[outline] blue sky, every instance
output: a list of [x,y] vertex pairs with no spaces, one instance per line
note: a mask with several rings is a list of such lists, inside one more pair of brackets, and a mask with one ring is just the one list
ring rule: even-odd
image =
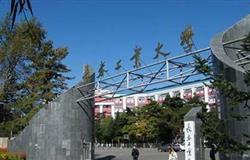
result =
[[[52,39],[56,47],[68,47],[69,51],[69,55],[64,61],[71,70],[70,76],[76,77],[74,80],[69,81],[69,86],[73,85],[81,79],[83,66],[85,64],[89,64],[97,71],[100,61],[105,61],[110,75],[115,73],[114,68],[117,60],[122,59],[125,68],[131,69],[134,64],[128,60],[133,54],[133,50],[137,44],[142,47],[142,58],[144,63],[153,63],[154,49],[158,41],[165,44],[164,50],[169,51],[174,55],[182,53],[182,49],[179,44],[179,35],[186,25],[192,25],[195,33],[194,40],[198,48],[206,47],[214,35],[224,30],[245,16],[250,13],[250,2],[247,0],[211,0],[207,1],[201,0],[32,0],[35,17],[41,22],[43,26],[48,32],[48,39]],[[0,12],[0,16],[4,15],[10,4],[7,0],[1,1]]]

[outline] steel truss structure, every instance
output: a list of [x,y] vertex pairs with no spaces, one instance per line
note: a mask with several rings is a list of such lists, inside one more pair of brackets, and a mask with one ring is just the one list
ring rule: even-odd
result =
[[[83,97],[76,101],[79,102],[96,98],[98,102],[105,101],[109,99],[118,98],[131,95],[140,93],[144,93],[152,91],[167,88],[176,85],[180,85],[196,81],[200,81],[209,79],[210,77],[205,76],[198,72],[195,63],[194,56],[199,56],[203,59],[206,59],[208,65],[212,66],[212,52],[210,46],[205,48],[199,49],[191,52],[183,54],[160,61],[134,69],[130,70],[90,83],[82,85],[76,88],[81,92]],[[241,43],[244,38],[240,38],[232,41],[223,43],[224,48],[237,49],[234,44]],[[239,65],[247,64],[250,63],[250,56],[249,55],[240,57],[233,61]],[[86,87],[92,86],[94,85],[93,89],[84,94],[81,90]],[[245,53],[241,53],[242,56]]]
[[234,40],[226,43],[225,42],[223,46],[225,49],[225,51],[228,55],[233,61],[236,64],[241,67],[246,71],[248,71],[250,68],[250,55],[248,51],[244,51],[243,48],[243,42],[244,38],[240,38],[236,40]]

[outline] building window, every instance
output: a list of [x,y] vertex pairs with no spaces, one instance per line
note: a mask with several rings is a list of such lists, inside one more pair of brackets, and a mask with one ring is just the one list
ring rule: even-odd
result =
[[138,100],[139,103],[145,103],[145,97],[139,97]]
[[203,86],[199,86],[201,87],[197,87],[195,90],[195,93],[196,95],[202,97],[200,96],[204,96],[204,87]]
[[184,92],[184,96],[183,94],[184,99],[188,99],[192,98],[192,90],[190,89],[185,89]]
[[127,99],[127,103],[134,103],[134,98],[132,97],[128,97]]

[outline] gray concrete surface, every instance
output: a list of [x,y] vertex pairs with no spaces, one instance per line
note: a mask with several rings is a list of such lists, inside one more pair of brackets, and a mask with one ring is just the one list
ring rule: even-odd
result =
[[[238,89],[242,91],[249,92],[250,88],[245,84],[244,79],[244,72],[250,69],[250,64],[245,65],[244,68],[236,64],[234,60],[238,59],[237,55],[239,49],[229,49],[232,48],[240,48],[242,43],[241,41],[236,42],[231,44],[226,47],[222,43],[226,42],[241,38],[247,35],[250,31],[250,14],[220,34],[213,38],[211,42],[211,46],[212,52],[214,56],[214,73],[218,75],[223,74],[225,79],[233,83],[234,86]],[[220,117],[224,120],[226,128],[225,131],[227,133],[236,140],[240,140],[240,143],[247,144],[248,138],[242,135],[246,134],[250,134],[250,117],[244,119],[240,121],[230,115],[241,115],[244,117],[249,113],[249,109],[243,105],[246,103],[244,103],[236,106],[231,104],[226,97],[225,97],[220,93],[218,94],[220,106],[219,107]],[[250,160],[250,151],[239,154],[231,153],[225,154],[221,154],[221,159],[226,160]]]
[[[132,148],[96,148],[95,151],[95,160],[132,160],[131,153]],[[157,149],[153,148],[143,148],[145,149],[139,148],[140,154],[139,160],[168,160],[168,153],[166,152],[158,152]],[[178,160],[184,160],[184,152],[178,152]],[[206,156],[205,155],[205,160],[210,160],[208,156],[209,151],[208,148],[205,152]],[[217,160],[218,160],[218,153],[217,155]]]
[[[76,101],[82,96],[76,86],[81,85],[84,83],[80,83],[73,87],[62,94],[43,108],[34,116],[26,127],[15,139],[11,140],[8,147],[10,151],[27,152],[27,160],[82,160],[89,159],[91,154],[91,150],[89,147],[88,142],[93,144],[93,104],[93,100],[83,103],[78,104]],[[91,89],[90,88],[86,88],[82,90],[83,93]]]
[[[119,148],[108,148],[100,149],[102,148],[99,148],[95,149],[95,160],[132,160],[131,153],[132,148],[123,148],[125,149]],[[140,156],[139,155],[139,160],[167,160],[168,158],[168,153],[166,152],[158,152],[157,149],[143,149],[139,148]],[[181,160],[183,159],[184,160],[184,152],[179,152],[178,154],[178,158]]]

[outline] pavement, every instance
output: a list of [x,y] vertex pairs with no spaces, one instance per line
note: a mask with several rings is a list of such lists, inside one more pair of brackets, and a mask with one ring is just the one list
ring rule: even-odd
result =
[[[95,160],[132,160],[131,153],[132,148],[96,148],[95,151]],[[168,153],[166,152],[160,152],[156,150],[158,149],[152,148],[139,148],[140,156],[139,155],[139,160],[167,160],[168,158]],[[178,152],[178,160],[184,160],[184,152]]]
[[[95,151],[95,160],[132,160],[132,158],[131,154],[132,148],[125,148],[105,147],[103,148],[96,148]],[[138,148],[140,153],[139,160],[168,160],[168,153],[166,152],[160,152],[155,148]],[[177,152],[178,158],[178,160],[185,160],[185,152]],[[205,160],[210,160],[209,155],[209,149],[205,149]],[[219,160],[218,153],[216,155],[216,159]]]

